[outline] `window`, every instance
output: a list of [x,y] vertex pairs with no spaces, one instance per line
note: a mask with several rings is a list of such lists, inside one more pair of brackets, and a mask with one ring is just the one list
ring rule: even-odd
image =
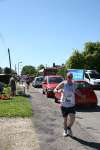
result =
[[38,81],[42,82],[43,80],[42,76],[41,78],[37,78],[36,81]]
[[76,82],[75,85],[76,83],[76,87],[80,89],[81,88],[89,88],[90,86],[91,85],[86,82]]
[[63,81],[63,78],[59,77],[50,77],[52,78],[48,78],[48,83],[59,83]]
[[85,73],[85,77],[88,79],[89,79],[89,75]]
[[91,78],[98,79],[100,79],[100,74],[92,73],[89,74]]

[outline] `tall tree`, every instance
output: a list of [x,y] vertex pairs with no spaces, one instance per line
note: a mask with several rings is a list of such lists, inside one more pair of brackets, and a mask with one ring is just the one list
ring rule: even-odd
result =
[[41,70],[42,69],[46,67],[42,64],[40,64],[37,68],[37,70]]
[[85,45],[83,53],[85,55],[92,54],[96,53],[94,52],[100,53],[100,42],[86,42]]
[[100,72],[100,65],[99,67],[100,61],[100,42],[87,42],[86,44],[85,42],[85,47],[83,53],[85,62],[84,63],[85,65],[83,66],[87,69],[95,69]]
[[66,64],[68,69],[69,67],[70,69],[73,68],[80,69],[84,67],[84,58],[83,54],[78,51],[79,50],[74,50],[71,57],[70,56]]
[[35,76],[37,72],[35,67],[30,65],[28,67],[27,65],[23,67],[21,73],[23,75],[31,75]]
[[5,67],[4,69],[4,73],[7,74],[11,74],[11,69],[9,67]]
[[84,61],[85,59],[84,68],[87,69],[93,70],[94,68],[94,61],[95,59],[93,54],[89,54],[85,56]]
[[65,65],[64,67],[60,68],[57,73],[58,74],[64,77],[65,79],[66,75],[66,71],[67,69]]
[[3,70],[0,66],[0,74],[4,73],[3,72]]
[[86,42],[85,45],[83,52],[80,53],[78,50],[74,50],[72,54],[69,58],[66,64],[67,64],[67,68],[71,68],[82,69],[80,68],[85,69],[91,69],[91,70],[95,69],[100,72],[100,65],[99,67],[100,61],[100,42]]

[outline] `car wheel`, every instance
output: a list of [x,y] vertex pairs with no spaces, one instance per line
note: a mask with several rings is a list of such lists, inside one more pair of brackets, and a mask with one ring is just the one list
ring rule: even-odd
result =
[[48,99],[50,97],[48,91],[46,89],[46,95]]

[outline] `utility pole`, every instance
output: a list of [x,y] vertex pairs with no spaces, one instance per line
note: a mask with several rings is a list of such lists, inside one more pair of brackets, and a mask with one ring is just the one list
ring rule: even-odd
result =
[[11,69],[11,60],[10,53],[10,49],[8,47],[8,53],[9,59],[10,71]]

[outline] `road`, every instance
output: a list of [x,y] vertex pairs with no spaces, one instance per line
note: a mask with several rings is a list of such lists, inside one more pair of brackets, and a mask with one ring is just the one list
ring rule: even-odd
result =
[[[63,131],[63,119],[61,114],[60,109],[58,104],[54,103],[54,99],[47,99],[45,95],[42,94],[41,89],[36,89],[32,88],[30,89],[31,97],[30,99],[32,104],[33,110],[33,117],[32,119],[38,139],[38,142],[40,146],[40,150],[100,150],[100,127],[99,123],[100,113],[100,107],[99,105],[96,109],[88,110],[90,109],[77,110],[76,119],[75,123],[72,129],[74,134],[73,138],[69,137],[64,138],[62,135]],[[97,93],[99,100],[100,101],[99,95],[100,96],[99,92],[97,92]]]
[[83,127],[88,131],[86,132],[88,132],[92,133],[93,137],[99,142],[100,142],[100,120],[99,122],[100,116],[100,91],[95,91],[96,94],[98,99],[98,107],[96,109],[86,110],[85,109],[82,111],[77,112],[77,116],[78,120],[82,126]]

